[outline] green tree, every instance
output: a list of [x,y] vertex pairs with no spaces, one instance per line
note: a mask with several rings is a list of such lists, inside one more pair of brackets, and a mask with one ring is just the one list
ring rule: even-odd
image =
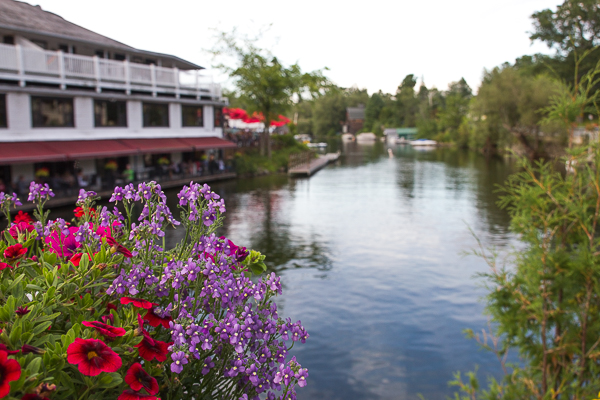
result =
[[[506,65],[500,68],[495,68],[491,71],[486,72],[478,94],[478,103],[482,118],[491,118],[492,122],[501,125],[492,128],[502,135],[509,135],[518,141],[530,159],[537,158],[543,154],[544,150],[541,144],[542,121],[545,115],[540,111],[549,105],[551,97],[561,89],[561,83],[544,75],[534,77],[522,74],[513,67]],[[510,139],[503,142],[511,142]]]
[[396,93],[397,117],[397,123],[399,126],[410,127],[416,127],[416,116],[418,112],[419,100],[416,96],[415,89],[417,81],[413,74],[408,74],[403,80],[399,86]]
[[224,55],[232,56],[235,60],[236,67],[230,67],[224,64],[219,64],[217,68],[227,71],[234,80],[235,88],[235,95],[241,103],[245,104],[248,111],[261,113],[264,118],[265,127],[261,135],[261,155],[271,157],[270,123],[280,115],[288,112],[294,102],[302,101],[304,96],[315,97],[320,95],[322,90],[328,83],[321,70],[310,73],[303,73],[297,64],[286,67],[275,57],[268,52],[255,46],[255,40],[239,39],[235,33],[220,32],[217,37],[217,46],[211,51],[215,56]]
[[[457,82],[452,82],[449,86],[449,90],[445,93],[444,100],[444,105],[437,114],[438,122],[438,129],[442,132],[444,141],[459,142],[459,128],[466,117],[469,110],[469,105],[472,94],[471,89],[463,78]],[[460,144],[466,144],[463,139]]]
[[522,172],[512,176],[503,187],[500,205],[508,210],[511,218],[511,229],[527,245],[515,254],[511,268],[499,266],[494,255],[484,251],[478,253],[488,261],[490,272],[483,275],[489,289],[486,309],[492,320],[493,334],[486,334],[488,342],[482,344],[497,354],[502,361],[510,347],[518,351],[521,362],[512,366],[502,362],[507,377],[501,382],[492,381],[488,390],[477,393],[473,383],[462,383],[459,377],[455,383],[473,399],[528,399],[535,400],[558,399],[580,400],[595,399],[600,387],[600,280],[600,242],[598,220],[600,208],[600,150],[596,143],[590,154],[585,148],[574,151],[571,155],[577,162],[572,174],[562,174],[555,170],[552,163],[521,161]]

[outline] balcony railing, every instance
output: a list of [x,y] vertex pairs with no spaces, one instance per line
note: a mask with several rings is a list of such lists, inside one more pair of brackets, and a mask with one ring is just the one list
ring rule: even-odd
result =
[[199,70],[183,70],[128,62],[103,59],[96,56],[92,57],[65,53],[61,51],[50,51],[26,48],[19,45],[10,45],[0,44],[0,79],[18,80],[23,87],[28,82],[39,82],[57,84],[64,88],[68,86],[78,86],[95,87],[98,92],[105,88],[123,90],[129,93],[133,91],[143,91],[150,92],[154,95],[162,93],[200,97],[209,97],[216,100],[221,100],[221,89],[219,84],[215,84],[210,77],[201,75]]

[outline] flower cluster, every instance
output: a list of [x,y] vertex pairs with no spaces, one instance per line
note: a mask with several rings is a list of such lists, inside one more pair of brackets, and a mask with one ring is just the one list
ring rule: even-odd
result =
[[[0,397],[63,399],[101,396],[122,400],[170,398],[294,399],[296,388],[305,386],[308,373],[294,358],[287,360],[290,343],[304,343],[309,336],[301,322],[280,318],[273,299],[282,292],[280,278],[273,273],[255,278],[266,270],[263,256],[215,233],[226,211],[224,200],[207,185],[192,183],[182,189],[178,196],[184,240],[172,249],[165,249],[164,238],[168,226],[177,227],[180,223],[173,217],[159,184],[151,182],[115,188],[110,201],[116,204],[112,211],[105,207],[94,209],[97,193],[80,190],[74,218],[70,223],[62,219],[48,220],[41,206],[53,195],[48,185],[30,184],[30,200],[38,203],[36,223],[25,213],[18,214],[0,243],[0,283],[8,300],[0,308]],[[3,206],[17,201],[2,194]]]

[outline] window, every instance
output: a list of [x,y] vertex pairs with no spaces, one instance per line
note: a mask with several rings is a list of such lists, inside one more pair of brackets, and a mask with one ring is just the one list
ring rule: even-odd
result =
[[203,112],[203,106],[187,106],[183,105],[182,108],[182,126],[187,127],[191,126],[200,127],[204,127]]
[[32,123],[33,127],[74,127],[73,99],[66,98],[31,97],[32,113]]
[[169,113],[168,104],[144,103],[143,106],[143,127],[169,127]]
[[223,111],[222,107],[214,107],[214,127],[222,127],[223,125],[223,116],[222,118]]
[[6,100],[6,95],[4,94],[0,94],[0,128],[7,128],[7,119]]
[[114,55],[114,59],[119,61],[123,61],[127,58],[126,57],[124,54],[120,54],[116,53]]
[[94,54],[100,58],[105,58],[105,54],[104,50],[96,50]]
[[7,35],[3,37],[3,43],[5,44],[14,45],[15,43],[14,38],[15,37],[11,35]]
[[127,127],[127,123],[126,102],[124,101],[98,100],[94,100],[95,127]]
[[64,53],[69,53],[69,46],[65,44],[59,44],[58,47],[58,49]]

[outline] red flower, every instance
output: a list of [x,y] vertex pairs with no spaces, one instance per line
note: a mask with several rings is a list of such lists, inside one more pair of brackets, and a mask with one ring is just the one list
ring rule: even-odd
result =
[[149,324],[153,327],[157,327],[162,324],[163,327],[167,329],[169,328],[169,322],[172,321],[172,317],[170,316],[161,317],[156,314],[155,314],[153,309],[148,309],[147,313],[145,314],[143,318],[148,321]]
[[17,244],[7,247],[4,252],[4,256],[9,262],[13,262],[23,257],[27,252],[27,248],[25,248],[20,244]]
[[22,353],[23,355],[31,353],[36,354],[41,354],[45,353],[45,350],[42,349],[37,347],[26,344],[25,343],[22,347]]
[[133,347],[138,347],[139,354],[143,359],[147,361],[151,361],[155,358],[160,362],[164,362],[167,358],[168,348],[173,342],[168,343],[153,339],[147,334],[144,334],[143,341]]
[[67,350],[67,359],[70,364],[78,365],[79,372],[87,376],[96,376],[103,372],[115,372],[122,366],[122,361],[118,354],[116,353],[101,340],[93,339],[86,339],[76,338],[74,343],[70,344]]
[[113,251],[119,252],[120,253],[124,255],[125,257],[130,258],[132,257],[132,253],[125,247],[119,244],[115,239],[110,236],[106,236],[106,240],[108,245],[112,247]]
[[26,394],[20,399],[23,400],[50,400],[46,397],[43,397],[35,393],[28,393],[30,394]]
[[139,392],[134,391],[130,389],[127,389],[119,396],[117,400],[155,400],[159,399],[156,396],[152,395],[146,395]]
[[10,391],[10,382],[14,381],[19,379],[21,375],[21,366],[16,360],[12,359],[8,359],[8,353],[5,351],[0,351],[0,399],[8,395]]
[[101,317],[101,318],[104,323],[108,323],[110,320],[111,324],[114,323],[114,316],[113,314],[110,314],[106,315]]
[[[85,214],[85,212],[83,208],[81,207],[77,207],[74,209],[74,213],[75,217],[79,218],[84,216]],[[94,208],[90,208],[90,214],[92,217],[95,216],[95,210]]]
[[31,232],[35,230],[35,227],[25,222],[20,222],[12,225],[9,230],[9,234],[15,239],[17,239],[19,234],[26,234],[27,232]]
[[156,303],[152,303],[146,300],[137,298],[126,297],[122,297],[120,300],[121,304],[126,305],[132,302],[134,306],[139,308],[148,309],[152,308],[153,306],[157,305]]
[[29,310],[27,306],[24,307],[20,306],[22,307],[18,307],[15,311],[16,314],[20,316],[23,316],[29,313],[32,310]]
[[34,221],[33,220],[29,214],[24,212],[21,209],[15,216],[14,222],[17,223],[24,222],[28,224],[32,223]]
[[90,322],[86,321],[83,321],[82,324],[87,327],[94,328],[99,333],[109,340],[113,340],[117,337],[124,336],[126,332],[124,328],[118,327],[114,327],[98,321],[94,321]]
[[111,303],[107,303],[106,308],[109,313],[110,311],[111,310],[117,310],[117,306]]
[[148,393],[152,395],[156,394],[159,390],[159,386],[156,379],[146,372],[143,368],[140,363],[134,363],[129,369],[126,374],[125,378],[125,382],[135,391],[139,391],[144,387]]
[[6,268],[12,268],[12,266],[6,263],[2,262],[0,262],[0,270],[2,270]]
[[73,255],[69,260],[70,261],[76,266],[79,266],[81,258],[83,255],[83,253],[77,253]]
[[0,342],[0,351],[4,351],[9,355],[17,354],[21,351],[19,350],[9,350],[5,344],[1,344]]

